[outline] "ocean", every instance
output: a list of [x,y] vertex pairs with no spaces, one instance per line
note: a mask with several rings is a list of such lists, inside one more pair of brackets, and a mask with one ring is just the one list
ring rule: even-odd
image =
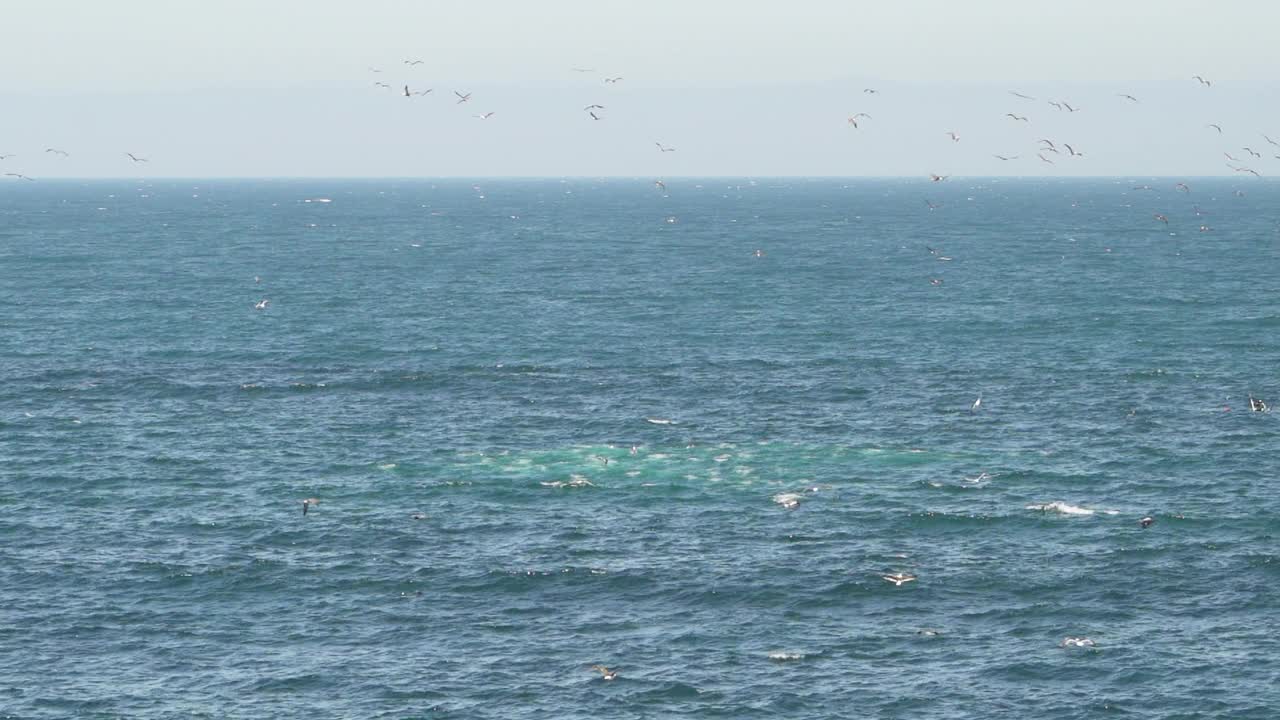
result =
[[1252,178],[1154,179],[669,179],[557,180],[215,180],[11,182],[0,188],[0,718],[1280,718],[1280,494],[1280,413],[1250,412],[1250,396],[1280,407],[1280,184]]

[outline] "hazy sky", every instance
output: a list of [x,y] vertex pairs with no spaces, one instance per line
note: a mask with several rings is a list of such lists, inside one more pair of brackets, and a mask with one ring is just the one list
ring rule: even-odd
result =
[[[1280,149],[1261,136],[1280,140],[1280,46],[1269,37],[1280,27],[1280,3],[1260,0],[951,1],[555,0],[424,1],[248,0],[4,0],[0,39],[0,154],[15,153],[0,168],[41,177],[73,176],[918,175],[930,174],[1163,175],[1233,174],[1224,152],[1266,175],[1280,174]],[[1036,158],[1038,138],[1070,143],[1085,157],[1047,154],[1053,165]],[[408,99],[399,94],[404,83],[433,93]],[[581,109],[590,103],[607,106],[595,122]],[[1050,98],[1082,108],[1076,113],[1055,110]],[[845,120],[857,111],[871,114],[854,129]],[[472,102],[456,104],[453,90],[473,92]],[[49,146],[69,151],[68,159],[42,152]],[[1007,94],[1011,88],[1038,98],[1031,102]],[[1190,78],[1195,73],[1214,82],[1207,88]],[[124,151],[151,159],[134,165]],[[660,154],[656,141],[677,149]],[[1020,157],[1005,163],[992,154]]]

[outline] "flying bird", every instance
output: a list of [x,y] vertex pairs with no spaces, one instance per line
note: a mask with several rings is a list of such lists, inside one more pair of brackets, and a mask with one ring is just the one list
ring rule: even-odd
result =
[[1220,134],[1222,134],[1222,129],[1220,125],[1214,124],[1209,124],[1205,127],[1214,129]]
[[615,680],[618,676],[618,671],[614,670],[602,665],[591,665],[589,669],[601,673],[601,680],[610,681]]
[[1260,177],[1260,174],[1256,171],[1246,167],[1241,167],[1237,168],[1232,168],[1237,172],[1246,172],[1251,174],[1256,177]]
[[1234,157],[1230,153],[1226,152],[1224,152],[1224,156],[1229,160],[1233,161],[1234,162],[1239,162],[1239,159]]
[[402,62],[410,67],[418,65],[424,64],[424,61],[419,59],[407,59]]
[[22,180],[34,181],[34,179],[28,176],[18,173],[9,172],[4,175],[14,177],[17,179]]
[[588,111],[588,115],[592,118],[590,119],[597,121],[602,119],[592,111]]
[[1043,143],[1047,145],[1049,149],[1054,149],[1056,148],[1055,144],[1051,141],[1047,139],[1041,139],[1037,142]]
[[125,153],[134,163],[143,162],[149,162],[148,159],[135,156],[131,153],[127,152]]
[[1169,224],[1168,218],[1164,215],[1156,212],[1153,216],[1156,220],[1160,221],[1167,225]]
[[675,152],[676,148],[662,145],[660,142],[655,142],[655,146],[656,145],[660,152]]
[[1120,93],[1118,96],[1129,100],[1135,103],[1139,102],[1137,98],[1131,95],[1127,94]]
[[1043,161],[1050,164],[1056,164],[1051,160],[1047,158],[1042,154],[1044,153],[1038,153],[1037,156]]
[[857,121],[860,118],[864,117],[871,120],[871,116],[865,113],[857,113],[850,116],[847,119],[848,124],[853,126],[855,129],[859,127]]
[[1269,143],[1273,145],[1280,146],[1280,143],[1278,143],[1270,138],[1266,135],[1264,134],[1263,136],[1265,140]]
[[1029,122],[1027,116],[1020,116],[1013,113],[1006,113],[1006,116],[1011,118],[1016,121],[1020,121]]
[[1084,156],[1084,153],[1075,151],[1069,144],[1064,143],[1064,145],[1068,150],[1071,156]]
[[47,148],[44,153],[52,153],[57,154],[63,157],[68,157],[69,153],[65,151],[57,149],[51,148]]
[[583,68],[575,67],[570,69],[571,71],[581,73],[588,73],[595,72],[595,70],[590,68]]
[[270,301],[267,299],[263,299],[256,303],[255,302],[254,308],[258,310],[262,310],[266,309]]
[[1048,105],[1049,104],[1060,110],[1064,109],[1063,108],[1061,103],[1053,101],[1048,101]]
[[1190,192],[1189,186],[1184,183],[1180,182],[1175,184],[1175,189],[1188,193]]
[[479,119],[484,120],[490,118],[496,113],[491,111],[473,116]]
[[303,511],[303,516],[307,515],[310,507],[318,505],[319,503],[318,499],[314,498],[309,498],[302,501]]
[[982,399],[980,394],[977,399],[973,402],[970,408],[971,412],[977,412],[981,407]]
[[950,139],[954,142],[958,142],[960,140],[960,136],[956,133],[952,131],[946,133]]
[[1021,156],[1014,155],[1016,156],[1006,156],[995,154],[992,156],[1002,161],[1007,161],[1017,159]]
[[862,91],[867,94],[877,94],[879,91],[875,89],[870,88],[866,88]]
[[916,576],[908,573],[892,573],[894,574],[883,575],[881,576],[885,581],[893,583],[895,587],[899,587],[904,584],[916,580]]
[[454,90],[454,94],[459,98],[457,104],[465,103],[471,99],[472,93],[469,92],[464,94]]
[[2,161],[16,156],[15,154],[0,154],[0,161]]
[[1062,107],[1066,109],[1068,112],[1073,113],[1079,111],[1079,107],[1074,107],[1074,108],[1064,101],[1061,103]]
[[654,185],[659,189],[665,193],[667,189],[664,182],[660,180],[655,180]]
[[939,182],[947,179],[950,176],[943,176],[931,173],[930,176],[931,181],[935,182]]
[[1248,146],[1241,149],[1243,149],[1254,157],[1257,158],[1261,158],[1261,154],[1252,150]]
[[1192,78],[1198,80],[1200,84],[1206,86],[1210,86],[1212,85],[1211,81],[1207,80],[1199,75],[1193,75]]
[[374,84],[375,86],[387,89],[391,89],[390,85],[386,83],[378,81],[375,81]]
[[606,109],[605,106],[597,104],[592,104],[583,108],[584,111],[590,111],[594,109],[602,109],[600,110]]
[[1013,96],[1028,100],[1035,100],[1035,98],[1021,93],[1013,90],[1008,90],[1009,94],[1013,95]]
[[606,84],[615,84],[623,80],[623,77],[616,77],[610,78],[606,77],[603,82]]

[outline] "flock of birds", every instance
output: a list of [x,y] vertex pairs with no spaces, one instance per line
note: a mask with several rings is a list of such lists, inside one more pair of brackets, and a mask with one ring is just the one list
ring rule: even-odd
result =
[[[1063,159],[1083,158],[1086,154],[1067,142],[1040,137],[1034,149],[1034,156],[1043,163],[1052,165]],[[435,88],[416,86],[411,82],[391,83],[375,79],[373,86],[409,99],[431,95]],[[1226,166],[1238,173],[1261,176],[1256,170],[1241,164],[1242,159],[1225,150]],[[881,579],[897,587],[916,581],[917,575],[902,572],[880,574]],[[608,106],[598,103],[590,103],[582,108],[584,117],[592,121],[602,121]],[[798,493],[783,493],[773,499],[786,510],[793,510],[800,506],[802,495]],[[1095,641],[1086,637],[1067,637],[1059,644],[1065,648],[1095,648]],[[866,112],[857,112],[846,117],[847,126],[858,131],[874,117]],[[611,681],[619,678],[619,671],[603,665],[593,664],[588,669],[599,674],[601,680]],[[1071,114],[1081,112],[1082,108],[1062,100],[1047,100],[1048,105],[1060,112]],[[455,106],[473,102],[473,92],[451,89]],[[572,481],[543,484],[555,487],[575,487],[592,483],[576,475]],[[1265,401],[1249,396],[1249,407],[1252,412],[1271,412]],[[307,516],[321,501],[314,497],[301,500],[303,516]],[[1003,115],[1013,122],[1031,124],[1029,115],[1008,111]],[[65,150],[48,146],[43,153],[65,159],[72,155]],[[1010,89],[1009,94],[1023,102],[1039,102],[1036,97]],[[149,162],[148,158],[124,151],[121,156],[136,164]],[[11,170],[3,175],[22,181],[34,181],[34,177]],[[613,86],[624,81],[622,76],[602,77],[602,85]],[[992,154],[1002,162],[1020,160],[1022,154]],[[403,59],[404,68],[411,69],[426,63],[423,59]],[[1262,159],[1262,153],[1248,146],[1239,148],[1252,159]],[[1212,87],[1212,82],[1199,74],[1190,78],[1206,89]],[[1143,530],[1155,524],[1153,516],[1144,516],[1138,522]],[[1117,97],[1130,103],[1141,103],[1138,98],[1128,93],[1116,93]],[[1192,189],[1185,181],[1174,184],[1175,191],[1190,194]],[[472,115],[478,120],[490,120],[497,114],[493,110]],[[961,143],[961,135],[952,129],[943,133],[954,143]],[[944,262],[953,259],[932,248],[927,248],[931,255]],[[676,152],[674,147],[655,141],[659,153]],[[1223,136],[1223,129],[1219,123],[1208,123],[1205,128]],[[946,181],[951,176],[931,173],[928,178],[935,183]],[[595,74],[594,68],[574,67],[570,71],[581,74]],[[1165,213],[1155,212],[1155,221],[1168,225],[1170,220]],[[270,300],[262,299],[254,304],[255,310],[266,310]],[[980,396],[971,406],[970,412],[981,411],[982,400]],[[1265,134],[1260,138],[1279,149],[1280,143]],[[667,190],[665,183],[660,178],[653,183],[664,194]],[[878,89],[867,88],[863,91],[866,96],[881,95]],[[0,154],[0,163],[18,157],[14,154]],[[670,420],[646,418],[655,424],[671,424]],[[930,212],[942,206],[926,199]],[[380,76],[384,74],[380,68],[368,67],[369,72]],[[931,285],[943,285],[942,278],[930,278]],[[425,519],[425,515],[417,512],[411,516],[415,521]],[[920,634],[937,635],[938,631],[925,629]],[[1153,190],[1150,186],[1140,185],[1133,190]],[[1200,232],[1212,230],[1208,225],[1200,225]],[[755,257],[764,257],[763,251],[755,250]],[[978,480],[990,477],[984,472]],[[1197,205],[1196,215],[1202,214]]]

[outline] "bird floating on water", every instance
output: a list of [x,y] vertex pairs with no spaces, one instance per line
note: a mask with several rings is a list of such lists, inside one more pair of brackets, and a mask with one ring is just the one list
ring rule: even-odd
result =
[[1096,643],[1092,639],[1085,637],[1066,637],[1061,643],[1061,647],[1095,647]]
[[899,587],[906,583],[917,580],[916,576],[908,573],[903,573],[899,572],[880,576],[886,581],[893,583],[895,587]]
[[254,309],[261,310],[265,310],[270,302],[268,299],[262,299],[254,305]]
[[1145,516],[1138,521],[1143,529],[1147,528],[1154,524],[1155,520],[1152,516]]

